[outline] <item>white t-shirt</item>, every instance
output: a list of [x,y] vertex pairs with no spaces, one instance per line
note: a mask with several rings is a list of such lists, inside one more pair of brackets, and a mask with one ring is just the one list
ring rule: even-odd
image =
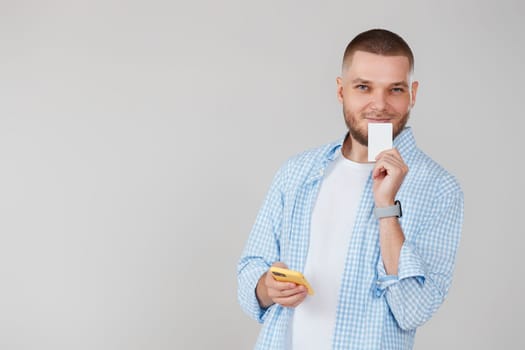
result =
[[334,331],[339,291],[347,253],[360,199],[367,180],[374,166],[374,163],[356,163],[344,157],[340,150],[335,160],[327,167],[312,214],[311,221],[309,248],[304,271],[304,275],[315,291],[315,295],[307,297],[304,302],[295,308],[291,328],[291,336],[292,350],[314,350],[331,349],[333,331]]

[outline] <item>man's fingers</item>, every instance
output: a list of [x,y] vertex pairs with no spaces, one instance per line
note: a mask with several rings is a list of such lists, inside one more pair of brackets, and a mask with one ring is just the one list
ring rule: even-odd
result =
[[386,172],[386,170],[383,166],[376,164],[375,168],[373,170],[372,176],[374,179],[381,175],[382,173]]
[[404,164],[401,158],[400,158],[393,154],[389,153],[388,153],[384,155],[381,160],[391,161],[392,162],[398,164]]
[[378,161],[382,158],[387,154],[392,152],[394,150],[392,149],[387,149],[389,150],[384,150],[380,152],[380,153],[376,155],[375,160]]
[[285,297],[299,293],[303,291],[300,287],[292,283],[292,288],[288,288],[290,287],[287,285],[283,287],[285,288],[275,288],[269,287],[268,290],[268,295],[272,296],[273,297]]
[[268,273],[266,281],[266,286],[269,288],[280,290],[296,288],[296,284],[291,282],[286,282],[278,281],[270,274],[272,273]]
[[390,173],[408,173],[408,168],[401,158],[399,158],[390,153],[385,153],[376,163],[373,173],[373,177],[376,178],[385,172]]
[[267,284],[269,294],[273,293],[274,296],[287,296],[295,294],[305,290],[307,288],[301,285],[298,285],[292,282],[282,282],[274,280]]
[[397,164],[404,164],[404,162],[402,158],[397,154],[390,152],[386,152],[388,153],[384,153],[380,156],[378,156],[376,163],[378,163],[382,161],[389,161],[393,162]]
[[293,304],[290,306],[294,308],[301,304],[306,298],[307,296],[307,294],[304,294],[303,297],[298,300]]
[[381,160],[377,162],[376,166],[381,166],[386,169],[392,171],[404,171],[404,170],[406,166],[401,160],[395,157],[390,154],[386,154]]
[[306,292],[302,292],[288,297],[277,297],[273,299],[274,302],[286,307],[295,307],[299,305],[306,298],[307,294]]
[[396,158],[402,161],[402,158],[399,152],[396,148],[391,148],[393,149],[385,150],[383,151],[378,154],[375,159],[377,161],[384,157],[386,155],[391,155]]
[[390,161],[396,164],[402,169],[404,170],[406,168],[408,169],[406,164],[400,156],[392,154],[389,154],[387,158]]
[[283,268],[288,268],[287,265],[282,262],[276,262],[271,265],[273,266]]

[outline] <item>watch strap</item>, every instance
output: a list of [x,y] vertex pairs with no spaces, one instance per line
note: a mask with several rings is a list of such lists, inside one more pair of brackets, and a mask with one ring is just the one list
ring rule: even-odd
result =
[[400,218],[402,215],[401,204],[399,200],[396,200],[394,205],[392,206],[385,207],[379,208],[374,208],[374,216],[378,219],[386,217],[396,217]]

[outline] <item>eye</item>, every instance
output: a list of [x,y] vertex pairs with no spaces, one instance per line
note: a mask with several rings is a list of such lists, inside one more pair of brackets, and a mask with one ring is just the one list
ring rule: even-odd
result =
[[404,88],[400,87],[393,87],[391,91],[395,93],[403,93],[405,91]]
[[362,84],[359,84],[354,87],[358,90],[365,91],[366,91],[370,88],[366,85]]

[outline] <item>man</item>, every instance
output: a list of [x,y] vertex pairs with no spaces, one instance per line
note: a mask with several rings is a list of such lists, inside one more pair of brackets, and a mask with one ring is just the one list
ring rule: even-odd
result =
[[[405,126],[416,100],[418,82],[411,80],[414,62],[412,51],[401,37],[389,31],[377,29],[362,33],[352,40],[345,50],[341,77],[337,77],[337,96],[343,107],[344,118],[349,131],[342,140],[300,154],[287,161],[277,173],[257,218],[238,266],[239,298],[242,309],[263,324],[256,349],[412,349],[416,328],[428,320],[442,303],[449,289],[463,220],[463,193],[454,178],[416,147],[411,128]],[[381,152],[374,163],[367,163],[368,123],[393,123],[394,148]],[[304,286],[277,281],[267,272],[271,264],[303,272],[316,294],[308,297]]]

